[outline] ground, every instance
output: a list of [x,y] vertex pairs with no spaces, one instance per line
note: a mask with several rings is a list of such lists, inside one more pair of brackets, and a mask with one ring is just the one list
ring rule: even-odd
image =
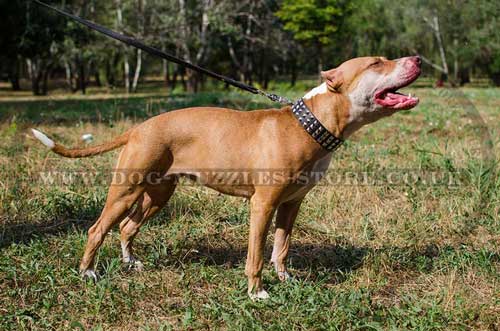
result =
[[[330,169],[346,175],[350,179],[317,187],[310,193],[301,210],[293,237],[290,265],[294,280],[281,284],[269,265],[265,266],[264,281],[272,299],[254,303],[247,298],[244,267],[248,229],[248,205],[246,200],[220,195],[210,190],[190,185],[180,187],[164,211],[144,226],[136,241],[137,254],[145,264],[144,272],[130,271],[121,264],[117,229],[110,233],[98,255],[97,270],[102,279],[96,284],[82,281],[77,270],[86,239],[86,231],[100,214],[107,186],[80,182],[58,185],[43,181],[40,175],[52,169],[107,173],[113,165],[117,152],[89,159],[67,160],[50,153],[29,136],[28,128],[36,127],[67,145],[83,145],[80,136],[91,132],[96,143],[109,140],[134,124],[158,113],[190,105],[222,105],[246,110],[269,106],[266,100],[234,92],[201,93],[195,96],[153,90],[134,97],[92,93],[89,97],[54,94],[41,100],[0,91],[0,330],[44,329],[189,330],[199,329],[244,330],[380,330],[384,329],[431,330],[500,330],[500,239],[499,212],[500,184],[496,176],[495,155],[499,154],[500,90],[492,88],[466,88],[460,91],[420,87],[409,90],[423,100],[417,109],[398,114],[361,130],[334,155]],[[367,185],[351,176],[360,171],[383,178],[377,185]],[[299,97],[312,83],[303,82],[293,90],[278,86],[288,97]],[[453,179],[431,183],[427,180],[433,172]],[[406,174],[414,179],[393,182]],[[268,238],[268,259],[273,235]]]

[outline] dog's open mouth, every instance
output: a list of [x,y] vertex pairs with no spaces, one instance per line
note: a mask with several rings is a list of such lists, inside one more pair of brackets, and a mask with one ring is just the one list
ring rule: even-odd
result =
[[419,103],[419,98],[415,97],[410,94],[406,95],[397,91],[397,88],[393,89],[385,89],[380,91],[376,93],[375,98],[375,102],[380,105],[386,108],[401,110],[410,109],[414,107]]
[[397,91],[399,89],[408,86],[418,78],[420,72],[418,72],[405,82],[397,86],[386,88],[376,92],[375,97],[375,102],[385,108],[397,110],[404,110],[413,108],[419,103],[419,99],[415,97],[410,94],[406,95]]

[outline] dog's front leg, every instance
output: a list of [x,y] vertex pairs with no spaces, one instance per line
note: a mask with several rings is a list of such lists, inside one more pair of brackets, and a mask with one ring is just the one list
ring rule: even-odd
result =
[[255,194],[250,201],[251,206],[250,227],[248,250],[245,272],[248,278],[248,293],[251,299],[267,299],[269,296],[267,292],[263,289],[262,278],[262,271],[264,263],[263,253],[267,235],[276,207],[267,197]]
[[290,276],[287,271],[286,262],[290,245],[290,241],[293,225],[299,211],[302,200],[284,203],[280,205],[277,212],[275,237],[271,261],[274,265],[276,271],[280,280],[283,281],[289,280]]

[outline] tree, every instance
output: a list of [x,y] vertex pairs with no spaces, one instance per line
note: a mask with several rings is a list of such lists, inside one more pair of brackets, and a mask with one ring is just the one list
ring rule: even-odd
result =
[[18,46],[21,41],[23,29],[12,29],[12,27],[19,24],[19,20],[17,15],[24,15],[22,9],[24,8],[18,2],[8,1],[0,1],[0,12],[9,14],[4,16],[2,20],[0,20],[0,48],[2,51],[0,54],[0,62],[3,68],[7,73],[8,78],[12,85],[13,90],[20,90],[20,78],[19,71],[20,63]]
[[221,50],[221,56],[225,57],[229,56],[232,67],[233,75],[240,80],[252,84],[255,79],[266,88],[272,74],[276,74],[284,67],[285,61],[292,72],[297,68],[292,58],[298,55],[297,46],[293,41],[289,33],[283,30],[283,26],[275,14],[278,7],[277,1],[261,0],[246,0],[235,2],[226,2],[224,12],[229,14],[225,17],[218,19],[217,32],[222,35],[225,43],[218,46]]
[[[124,33],[186,60],[252,84],[260,84],[264,89],[275,76],[289,75],[292,85],[298,74],[312,73],[335,65],[349,58],[367,55],[380,55],[395,58],[418,52],[429,65],[423,68],[428,72],[449,76],[451,81],[466,83],[470,76],[488,76],[495,84],[500,85],[500,31],[499,24],[500,2],[491,0],[408,0],[402,3],[384,0],[147,0],[84,1],[80,0],[46,0],[51,4]],[[0,65],[1,77],[8,78],[14,89],[21,88],[20,80],[29,77],[34,94],[47,94],[49,78],[66,78],[68,88],[74,92],[80,90],[85,93],[87,85],[93,83],[100,86],[105,76],[108,87],[123,83],[129,92],[137,91],[143,73],[158,73],[162,68],[167,86],[175,88],[177,80],[181,80],[185,89],[195,91],[204,87],[207,78],[177,65],[146,56],[143,52],[107,38],[36,4],[32,0],[4,1],[0,2],[0,12],[5,13],[0,23]]]
[[[51,72],[57,62],[55,43],[61,42],[64,36],[64,24],[60,17],[44,10],[37,6],[30,0],[21,0],[17,1],[1,1],[1,11],[8,14],[0,21],[1,33],[2,37],[0,43],[3,55],[10,61],[14,62],[13,66],[16,67],[20,65],[20,57],[26,59],[27,68],[32,84],[32,90],[35,95],[40,95],[47,94],[48,88],[48,79]],[[18,89],[18,73],[11,71],[9,75],[13,81],[13,87]],[[53,3],[56,1],[47,1]]]
[[284,23],[284,29],[292,32],[295,39],[308,45],[313,45],[317,51],[318,65],[318,71],[323,70],[324,54],[323,52],[326,47],[334,44],[336,39],[335,34],[337,33],[348,10],[348,2],[339,0],[284,0],[280,9],[276,14]]
[[[211,20],[214,16],[214,12],[217,8],[214,0],[203,0],[198,3],[193,3],[189,4],[186,0],[178,0],[179,16],[179,23],[180,39],[178,39],[178,45],[183,57],[186,61],[200,65],[202,64],[208,49]],[[187,90],[190,92],[196,92],[198,88],[199,75],[188,69]]]
[[500,12],[500,2],[489,0],[476,3],[468,3],[466,8],[464,8],[464,12],[468,13],[466,22],[469,27],[468,32],[467,47],[463,47],[462,51],[465,58],[474,60],[468,66],[475,66],[482,69],[491,79],[496,86],[500,86],[500,24],[499,20]]
[[499,34],[498,15],[500,11],[500,5],[498,1],[434,0],[410,0],[404,3],[395,3],[387,7],[390,12],[389,17],[405,17],[405,20],[387,20],[387,24],[398,24],[399,32],[394,35],[394,39],[398,41],[398,48],[411,52],[420,54],[424,62],[441,74],[444,79],[451,78],[453,84],[458,83],[462,84],[468,81],[470,68],[474,66],[492,77],[495,70],[494,60],[498,58],[499,40]]

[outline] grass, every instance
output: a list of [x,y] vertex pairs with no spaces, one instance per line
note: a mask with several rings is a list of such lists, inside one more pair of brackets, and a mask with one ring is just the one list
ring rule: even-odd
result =
[[[423,100],[416,110],[402,113],[365,128],[335,154],[331,168],[378,172],[390,169],[414,169],[420,171],[454,171],[460,173],[460,186],[427,185],[420,180],[407,184],[317,186],[309,195],[300,212],[293,238],[290,266],[296,280],[281,284],[269,266],[265,267],[264,280],[272,298],[265,302],[252,302],[247,298],[244,268],[246,250],[248,207],[245,200],[221,195],[203,188],[188,186],[180,187],[164,211],[145,225],[135,242],[136,250],[146,267],[143,273],[131,272],[121,265],[117,229],[110,233],[98,255],[97,269],[102,278],[96,285],[81,281],[77,269],[86,239],[86,230],[100,214],[107,188],[102,185],[42,185],[37,178],[40,171],[51,169],[107,172],[113,165],[117,152],[90,159],[73,160],[63,159],[47,152],[28,135],[28,128],[36,126],[67,145],[81,145],[80,135],[91,132],[99,142],[108,140],[139,121],[164,111],[192,105],[221,105],[243,109],[266,107],[266,100],[234,92],[203,93],[193,96],[176,93],[167,97],[152,93],[132,98],[100,96],[71,98],[57,95],[38,101],[0,94],[0,184],[0,330],[62,329],[125,330],[184,330],[207,329],[238,330],[498,330],[500,326],[500,234],[499,214],[500,184],[489,161],[499,152],[500,90],[491,88],[468,88],[463,91],[487,125],[493,144],[484,144],[484,133],[477,118],[466,113],[459,97],[445,98],[440,90],[420,88],[412,90]],[[304,81],[298,89],[284,91],[288,97],[299,97],[310,83]],[[268,258],[273,235],[268,238]]]

